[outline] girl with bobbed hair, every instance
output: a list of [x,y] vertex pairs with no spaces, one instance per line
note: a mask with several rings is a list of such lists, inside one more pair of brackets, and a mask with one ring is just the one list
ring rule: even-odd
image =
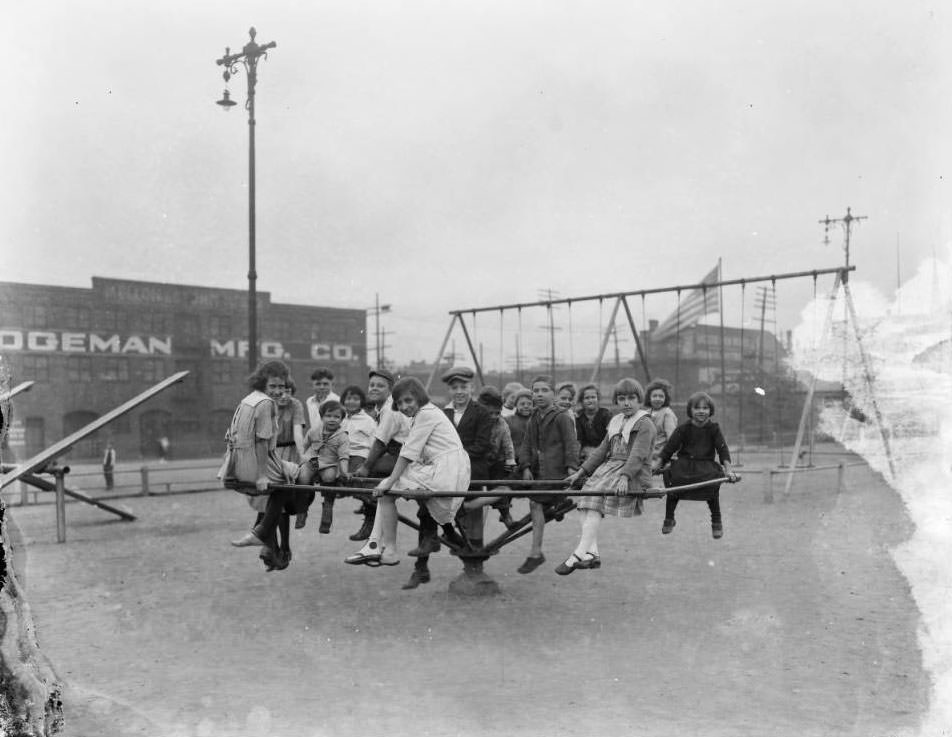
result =
[[501,392],[503,401],[503,406],[501,412],[501,417],[506,418],[515,414],[516,394],[527,389],[519,382],[514,381],[506,384]]
[[620,410],[610,421],[604,439],[576,472],[566,477],[565,482],[571,485],[582,478],[589,477],[582,488],[582,495],[587,491],[615,491],[615,496],[582,496],[576,504],[581,514],[581,535],[575,551],[555,569],[558,574],[567,575],[578,569],[600,568],[597,534],[603,516],[631,517],[639,514],[636,504],[637,498],[629,494],[643,491],[651,486],[651,458],[656,430],[647,410],[643,408],[644,392],[639,382],[627,377],[616,384],[613,391],[613,400]]
[[[278,408],[276,402],[284,396],[290,373],[287,366],[278,360],[262,363],[248,379],[248,385],[252,391],[239,403],[226,436],[227,446],[225,460],[218,476],[227,484],[241,483],[254,484],[254,489],[242,488],[237,490],[248,495],[252,506],[258,513],[252,530],[241,538],[231,542],[236,547],[259,546],[264,548],[261,556],[269,570],[286,568],[289,559],[281,555],[277,545],[276,530],[285,507],[292,507],[292,491],[269,491],[269,483],[292,483],[296,477],[297,465],[281,459],[277,454],[278,422]],[[267,497],[263,505],[258,497]]]
[[270,361],[260,364],[253,373],[249,375],[246,381],[249,388],[253,391],[265,392],[268,379],[274,377],[278,377],[282,379],[282,390],[287,387],[287,382],[290,377],[290,373],[287,365],[280,361]]
[[580,408],[576,416],[576,433],[581,447],[580,452],[580,460],[583,461],[598,447],[605,436],[611,416],[609,409],[599,406],[600,396],[599,388],[594,384],[589,384],[582,387],[578,392]]
[[[654,468],[655,473],[663,469],[665,487],[691,484],[726,477],[731,483],[739,479],[732,470],[730,452],[719,425],[711,420],[715,411],[715,405],[711,397],[705,392],[695,392],[687,400],[686,409],[688,420],[675,429],[659,455]],[[678,493],[669,493],[666,498],[666,511],[661,534],[670,534],[676,525],[674,514],[680,499],[706,501],[711,515],[712,535],[716,540],[723,536],[723,527],[719,499],[720,483],[714,483],[697,489]]]
[[670,406],[673,389],[671,384],[666,380],[658,378],[650,382],[645,389],[645,398],[644,405],[649,412],[657,431],[653,456],[653,466],[656,461],[668,438],[672,435],[678,424],[676,414]]
[[[421,382],[412,376],[397,381],[392,390],[393,406],[410,419],[410,428],[392,472],[375,487],[372,494],[379,499],[373,529],[367,542],[361,550],[345,559],[349,564],[386,565],[396,565],[400,562],[396,544],[397,521],[396,497],[385,493],[392,490],[467,491],[470,481],[470,462],[455,427],[444,411],[433,404]],[[463,542],[451,525],[463,500],[462,497],[427,498],[425,505],[429,513],[442,528],[445,535],[455,542]]]

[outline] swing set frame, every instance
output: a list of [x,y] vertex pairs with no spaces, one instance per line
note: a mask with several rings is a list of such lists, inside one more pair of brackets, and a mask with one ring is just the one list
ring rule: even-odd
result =
[[[450,322],[435,358],[431,372],[426,383],[427,391],[431,387],[442,364],[442,360],[457,323],[460,327],[479,382],[485,384],[482,363],[465,319],[465,315],[471,315],[474,324],[478,313],[499,312],[501,316],[506,310],[516,310],[520,316],[523,309],[543,307],[550,311],[554,305],[566,305],[571,309],[571,304],[584,302],[614,300],[609,319],[601,335],[600,346],[590,380],[592,384],[598,380],[605,352],[620,311],[623,307],[627,324],[634,340],[638,356],[646,381],[650,381],[652,377],[648,362],[648,355],[642,337],[635,323],[629,301],[630,297],[645,297],[652,294],[677,293],[698,290],[705,294],[710,290],[739,285],[744,289],[749,285],[759,283],[775,283],[782,280],[810,277],[815,280],[819,275],[836,274],[841,275],[846,272],[855,270],[855,265],[726,280],[620,292],[605,293],[579,297],[549,299],[484,307],[473,307],[449,311]],[[723,314],[720,325],[723,333]],[[678,332],[681,328],[679,321]]]
[[[647,383],[652,379],[646,342],[642,336],[648,336],[644,307],[645,296],[653,294],[678,293],[678,315],[677,334],[680,338],[680,313],[681,293],[699,289],[706,298],[708,290],[740,285],[742,291],[741,310],[741,341],[744,334],[745,295],[748,285],[769,284],[774,293],[777,281],[808,278],[813,279],[815,296],[818,276],[835,274],[834,284],[829,296],[829,306],[820,337],[820,344],[826,342],[832,328],[833,307],[842,289],[845,302],[844,320],[847,334],[850,330],[858,346],[865,385],[872,403],[873,413],[886,455],[890,472],[895,475],[894,462],[888,435],[873,387],[871,364],[865,349],[849,284],[849,273],[857,268],[847,262],[844,266],[698,283],[629,291],[604,293],[578,297],[567,297],[453,310],[449,312],[450,321],[426,384],[427,391],[431,387],[441,367],[443,356],[458,322],[480,385],[485,384],[482,362],[465,317],[471,315],[474,331],[477,313],[499,312],[500,317],[499,334],[503,334],[503,316],[506,310],[514,310],[518,312],[520,335],[522,324],[522,310],[532,308],[545,308],[550,314],[554,305],[570,306],[575,303],[598,301],[601,323],[602,306],[606,300],[614,300],[608,322],[600,328],[600,345],[590,379],[591,383],[597,383],[605,353],[620,311],[624,309],[625,319],[635,343],[639,362]],[[790,463],[791,469],[796,467],[808,430],[808,419],[812,416],[817,380],[814,370],[807,388]],[[721,394],[726,395],[726,374],[724,364],[724,336],[723,299],[719,304],[721,338]],[[642,301],[642,317],[645,333],[638,331],[629,302],[631,297],[640,297]],[[789,493],[793,475],[789,473],[784,492]],[[680,339],[676,343],[676,367],[680,357]],[[808,441],[812,449],[813,441],[811,426]],[[742,419],[743,402],[739,403],[738,410]],[[517,335],[517,353],[520,340]]]

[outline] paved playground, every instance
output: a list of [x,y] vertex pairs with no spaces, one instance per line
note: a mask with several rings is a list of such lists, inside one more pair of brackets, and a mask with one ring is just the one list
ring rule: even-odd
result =
[[[497,597],[466,599],[447,592],[461,565],[445,552],[432,558],[433,581],[413,591],[400,590],[413,565],[408,557],[398,567],[373,569],[343,565],[342,558],[359,547],[346,539],[359,523],[352,500],[339,500],[333,532],[320,536],[315,519],[294,541],[294,559],[287,571],[265,573],[253,549],[233,549],[227,542],[247,528],[252,514],[243,498],[228,491],[124,499],[139,520],[125,523],[79,503],[68,504],[68,542],[58,545],[52,504],[13,507],[10,515],[20,531],[18,571],[36,621],[39,644],[65,685],[65,735],[300,736],[376,735],[426,737],[470,736],[750,736],[912,735],[927,708],[929,688],[916,641],[917,609],[887,550],[909,536],[910,526],[898,497],[866,467],[852,467],[843,493],[835,493],[835,472],[796,483],[790,496],[765,505],[762,480],[751,472],[740,485],[724,488],[725,538],[712,541],[704,503],[682,503],[675,533],[661,536],[662,502],[650,500],[643,518],[606,520],[600,540],[603,568],[560,577],[551,570],[574,546],[579,527],[573,516],[546,528],[546,565],[526,577],[515,572],[529,545],[524,538],[489,561],[486,568],[503,588]],[[400,528],[402,550],[413,546],[411,530]],[[503,530],[490,511],[487,533]]]

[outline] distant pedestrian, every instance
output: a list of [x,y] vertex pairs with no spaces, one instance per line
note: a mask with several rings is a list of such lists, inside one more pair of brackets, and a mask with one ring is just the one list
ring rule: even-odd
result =
[[116,460],[116,452],[111,442],[108,442],[106,448],[103,458],[102,466],[106,489],[110,490],[114,488],[114,471]]
[[168,460],[170,444],[169,438],[164,435],[157,440],[159,451],[159,463],[166,463]]

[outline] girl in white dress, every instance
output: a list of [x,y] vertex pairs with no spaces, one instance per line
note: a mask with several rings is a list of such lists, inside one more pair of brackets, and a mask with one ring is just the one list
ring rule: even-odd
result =
[[[395,383],[392,393],[394,407],[410,418],[410,429],[391,474],[376,486],[373,493],[379,500],[373,529],[367,543],[361,550],[345,559],[349,564],[398,565],[399,559],[396,544],[397,513],[396,496],[385,493],[392,490],[467,491],[470,481],[470,462],[452,422],[443,411],[431,402],[421,382],[411,376]],[[460,497],[429,498],[425,503],[430,514],[451,538],[459,538],[451,524],[464,498]]]

